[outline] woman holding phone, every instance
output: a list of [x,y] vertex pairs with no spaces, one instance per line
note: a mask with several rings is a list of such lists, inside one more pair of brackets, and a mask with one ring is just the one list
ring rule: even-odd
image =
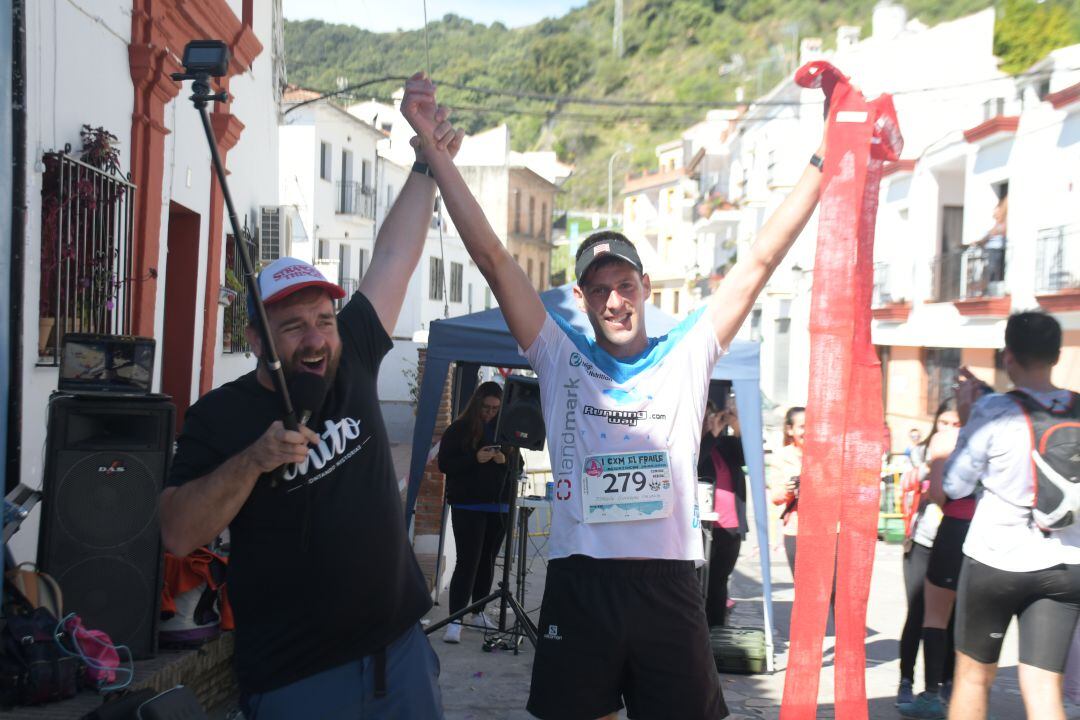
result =
[[[503,448],[494,444],[495,427],[501,406],[502,388],[494,382],[484,382],[477,388],[465,409],[443,434],[438,455],[439,468],[446,476],[446,502],[450,505],[457,558],[449,589],[449,608],[451,615],[491,593],[495,560],[505,535],[510,494],[514,489],[515,471],[520,469],[519,455],[514,448]],[[456,621],[447,626],[444,642],[460,643],[462,624]],[[495,623],[480,609],[473,616],[473,623],[484,628],[495,628]],[[510,475],[507,474],[508,464],[512,462]]]
[[746,485],[743,467],[745,463],[737,412],[733,401],[725,410],[720,410],[710,400],[707,405],[698,459],[698,481],[712,482],[714,489],[714,511],[718,517],[713,524],[706,604],[707,621],[710,627],[727,625],[729,579],[735,567],[747,529],[746,510]]

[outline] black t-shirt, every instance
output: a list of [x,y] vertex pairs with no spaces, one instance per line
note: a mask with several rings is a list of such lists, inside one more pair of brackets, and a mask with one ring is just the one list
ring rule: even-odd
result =
[[[323,445],[310,451],[307,466],[287,466],[284,478],[273,484],[270,475],[263,475],[230,526],[231,548],[228,591],[236,619],[236,668],[240,687],[247,692],[265,692],[375,652],[389,644],[422,617],[431,606],[425,581],[408,541],[403,511],[377,395],[377,376],[380,362],[393,345],[364,295],[357,292],[337,317],[342,343],[341,363],[320,414],[307,424],[324,439]],[[281,414],[278,396],[258,383],[254,371],[208,393],[188,410],[168,483],[177,486],[205,475],[258,439]]]

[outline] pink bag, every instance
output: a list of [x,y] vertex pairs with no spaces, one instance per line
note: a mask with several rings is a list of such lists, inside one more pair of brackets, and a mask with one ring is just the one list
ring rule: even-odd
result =
[[[109,691],[123,688],[129,685],[133,677],[133,664],[130,652],[126,646],[113,644],[110,637],[103,631],[87,629],[78,615],[69,612],[60,623],[70,639],[72,648],[62,647],[69,654],[79,657],[85,665],[87,678],[101,691]],[[122,666],[121,652],[126,652],[126,667]],[[122,682],[117,684],[118,674],[127,678]]]

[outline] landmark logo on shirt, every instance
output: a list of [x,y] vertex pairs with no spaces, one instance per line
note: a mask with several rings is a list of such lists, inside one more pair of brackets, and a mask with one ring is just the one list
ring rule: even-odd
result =
[[648,415],[646,411],[633,411],[611,410],[596,407],[589,405],[585,405],[583,409],[584,415],[602,417],[606,418],[609,424],[620,425],[624,425],[632,427],[636,427],[639,421],[646,418]]
[[577,367],[581,365],[582,361],[581,355],[577,352],[572,352],[569,358],[569,365],[572,367]]
[[562,637],[559,633],[559,629],[557,625],[551,624],[553,625],[549,625],[547,633],[545,633],[544,638],[551,640],[562,640]]

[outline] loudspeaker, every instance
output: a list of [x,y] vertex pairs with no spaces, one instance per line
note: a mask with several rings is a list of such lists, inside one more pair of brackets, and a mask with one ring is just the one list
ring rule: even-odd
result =
[[166,396],[126,397],[79,397],[55,393],[50,400],[38,559],[40,567],[56,579],[63,593],[64,611],[78,613],[87,627],[106,631],[114,643],[127,645],[135,658],[153,657],[156,647],[163,560],[157,504],[172,454],[175,408]]
[[533,450],[541,450],[545,442],[545,427],[541,407],[539,382],[534,378],[517,375],[509,375],[505,380],[502,405],[495,432],[495,444],[506,445]]

